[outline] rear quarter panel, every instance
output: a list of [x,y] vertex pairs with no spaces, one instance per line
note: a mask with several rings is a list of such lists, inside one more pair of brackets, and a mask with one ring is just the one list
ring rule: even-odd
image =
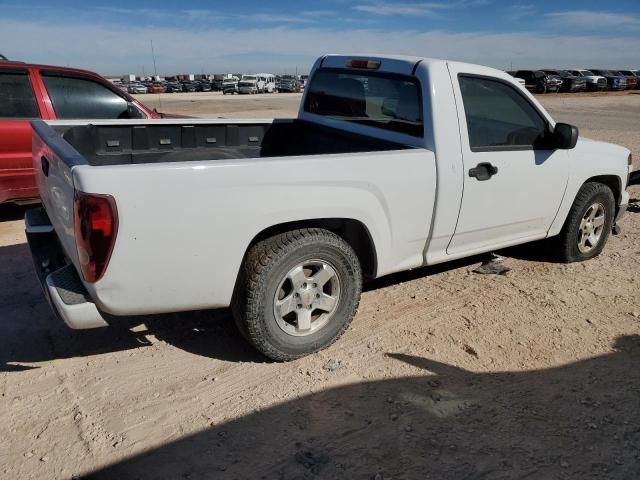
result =
[[[55,131],[42,121],[36,121],[31,124],[33,128],[32,145],[32,163],[35,180],[42,202],[53,225],[62,246],[67,256],[79,270],[74,233],[74,190],[72,170],[76,164],[85,162],[83,158],[62,139]],[[43,168],[43,162],[48,163],[48,168]]]
[[422,251],[429,233],[435,193],[435,158],[431,152],[422,148],[402,151],[340,155],[326,155],[234,161],[213,161],[100,167],[78,166],[73,169],[73,181],[78,190],[112,195],[116,200],[119,218],[119,230],[111,260],[104,276],[97,284],[87,286],[99,306],[107,312],[117,315],[156,313],[228,306],[243,257],[252,239],[266,228],[286,222],[322,218],[348,218],[361,221],[368,229],[375,244],[379,275],[423,265]]

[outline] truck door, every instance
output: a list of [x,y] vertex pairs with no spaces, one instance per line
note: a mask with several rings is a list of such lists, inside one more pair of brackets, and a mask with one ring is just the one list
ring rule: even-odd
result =
[[461,67],[451,64],[450,71],[459,118],[464,170],[463,196],[457,226],[447,251],[451,255],[477,252],[545,237],[556,215],[565,191],[569,168],[567,151],[554,149],[551,121],[522,90],[508,81],[489,76],[490,72],[480,67]]
[[30,121],[41,116],[40,111],[29,72],[26,68],[14,67],[0,67],[0,203],[10,200],[24,199],[38,196],[37,190],[33,173],[31,155],[31,130]]

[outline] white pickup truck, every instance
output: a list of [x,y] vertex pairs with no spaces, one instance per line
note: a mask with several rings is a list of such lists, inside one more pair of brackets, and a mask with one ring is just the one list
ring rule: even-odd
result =
[[579,137],[576,127],[555,122],[539,103],[507,73],[481,66],[423,58],[376,56],[360,57],[327,55],[315,62],[296,120],[221,120],[33,121],[33,160],[44,208],[28,211],[24,220],[36,267],[53,310],[73,329],[106,326],[109,317],[231,307],[241,332],[260,352],[276,360],[292,360],[328,346],[345,331],[357,310],[363,280],[550,237],[558,259],[572,263],[597,256],[628,205],[627,183],[632,159],[628,149]]

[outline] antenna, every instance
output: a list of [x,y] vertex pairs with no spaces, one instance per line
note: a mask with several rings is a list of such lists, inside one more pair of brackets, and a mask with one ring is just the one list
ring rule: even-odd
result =
[[[150,41],[152,57],[153,61],[154,69],[154,77],[158,77],[156,61],[156,59],[153,44],[153,40],[151,39]],[[161,100],[160,93],[158,93],[158,102],[160,110],[162,110],[162,104]]]

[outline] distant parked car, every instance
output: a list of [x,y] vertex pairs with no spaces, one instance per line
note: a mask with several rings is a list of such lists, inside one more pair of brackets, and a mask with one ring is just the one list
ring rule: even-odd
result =
[[254,75],[243,75],[241,79],[238,83],[238,94],[256,94],[260,93],[261,86],[258,82],[258,77]]
[[276,90],[276,76],[272,74],[268,73],[256,73],[257,79],[257,84],[259,93],[274,93]]
[[168,82],[166,86],[166,89],[167,93],[178,93],[183,91],[182,83],[178,82]]
[[156,94],[165,93],[167,92],[167,88],[161,84],[159,83],[155,83],[157,84],[153,84],[149,90],[149,93]]
[[636,85],[636,89],[640,89],[640,70],[631,70],[631,71],[636,77],[637,81]]
[[526,88],[531,91],[540,94],[551,92],[558,92],[563,84],[562,80],[559,76],[546,74],[544,71],[538,70],[519,70],[515,72],[515,77],[524,79]]
[[182,83],[183,91],[186,92],[194,92],[198,91],[198,85],[194,82],[184,82]]
[[636,74],[629,70],[619,70],[615,73],[619,73],[625,77],[626,83],[626,88],[629,89],[636,89],[638,86],[638,78]]
[[625,77],[614,72],[608,70],[598,69],[593,69],[591,68],[587,70],[592,71],[595,75],[599,75],[605,77],[607,81],[608,87],[611,90],[626,90],[626,79]]
[[221,91],[222,89],[223,84],[223,80],[221,79],[215,79],[211,81],[211,86],[213,91]]
[[516,77],[516,72],[514,71],[506,71],[508,74],[515,78],[515,79],[522,87],[526,88],[526,82],[524,79]]
[[137,83],[133,84],[130,84],[128,88],[128,93],[137,94],[144,94],[148,93],[148,88],[145,86],[141,84]]
[[588,70],[580,69],[575,70],[568,70],[568,72],[578,77],[584,78],[586,82],[586,87],[588,91],[598,91],[607,90],[607,80],[605,77],[597,75],[592,72]]
[[222,89],[222,91],[224,95],[229,94],[234,94],[239,93],[238,83],[238,77],[233,76],[235,77],[229,78],[227,78],[223,80]]
[[283,75],[276,80],[276,90],[279,92],[287,92],[296,93],[300,92],[300,85],[299,81],[296,76],[290,75]]
[[210,92],[212,91],[211,84],[207,81],[200,81],[198,85],[198,91],[206,92]]
[[558,70],[544,69],[543,71],[549,75],[556,76],[561,78],[563,82],[561,89],[561,91],[568,92],[580,92],[586,90],[586,81],[583,77],[574,75],[566,70]]

